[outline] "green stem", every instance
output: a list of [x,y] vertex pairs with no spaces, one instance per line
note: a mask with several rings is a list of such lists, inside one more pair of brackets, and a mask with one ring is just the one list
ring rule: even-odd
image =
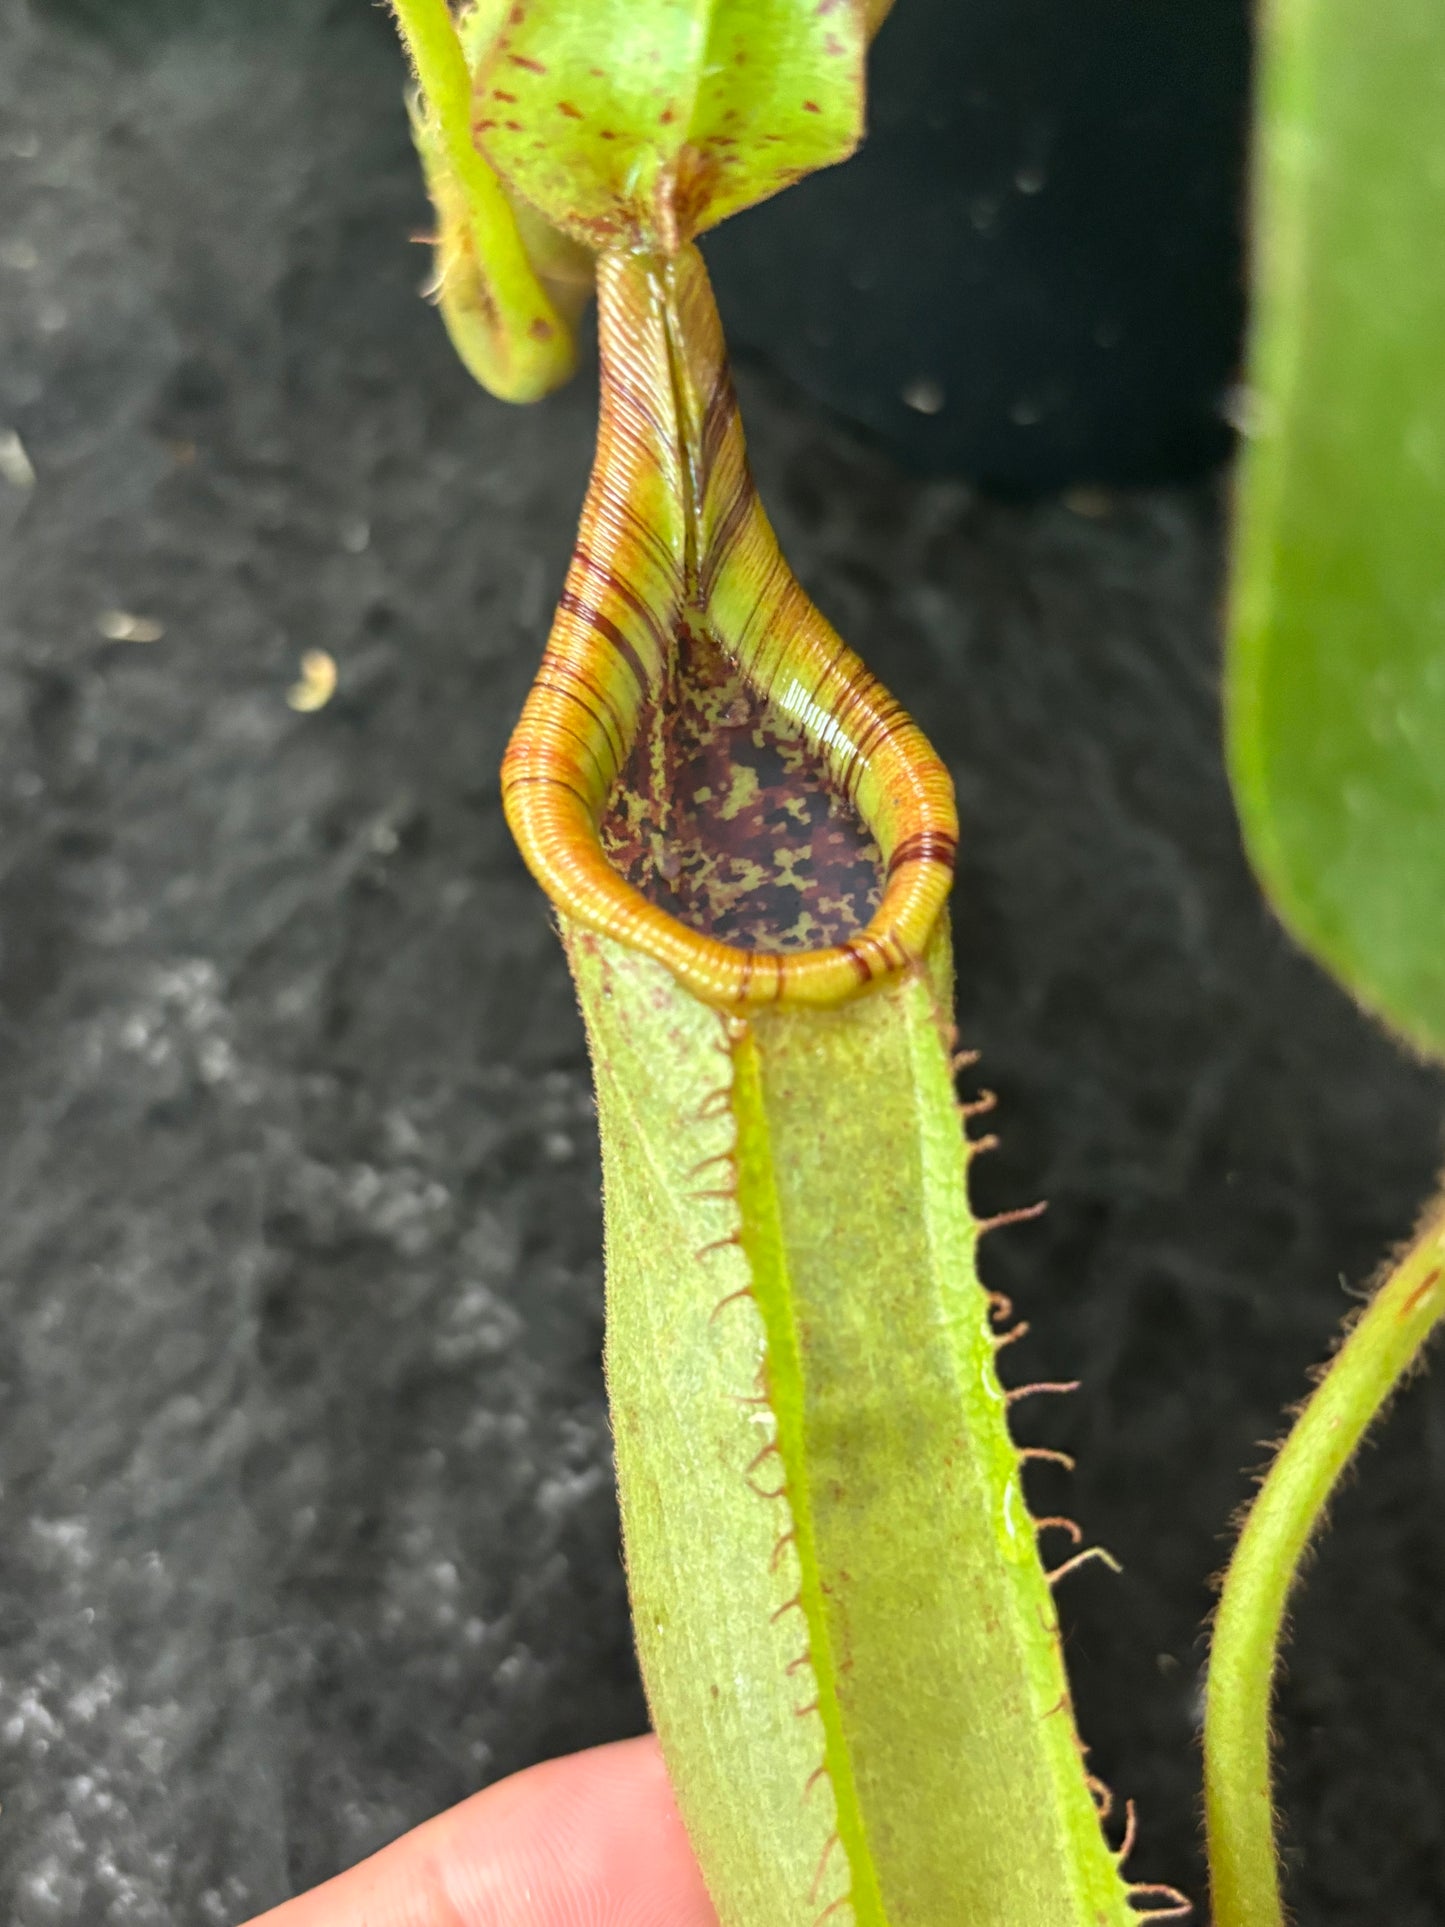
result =
[[439,295],[444,318],[461,357],[475,377],[502,399],[523,402],[538,399],[568,377],[573,365],[570,330],[532,261],[514,208],[497,173],[475,143],[472,130],[472,76],[463,43],[446,0],[391,0],[401,36],[419,85],[422,107],[413,111],[413,129],[438,218],[442,263],[452,257],[451,271],[441,265]]
[[1227,1575],[1216,1622],[1208,1680],[1204,1742],[1208,1846],[1215,1927],[1282,1927],[1284,1916],[1280,1897],[1271,1794],[1269,1717],[1271,1689],[1287,1598],[1331,1492],[1367,1429],[1411,1365],[1445,1308],[1445,1198],[1431,1206],[1421,1229],[1342,1345],[1280,1451],[1248,1516]]
[[402,37],[427,103],[441,124],[455,160],[460,146],[472,147],[469,134],[471,81],[461,41],[446,0],[391,0]]

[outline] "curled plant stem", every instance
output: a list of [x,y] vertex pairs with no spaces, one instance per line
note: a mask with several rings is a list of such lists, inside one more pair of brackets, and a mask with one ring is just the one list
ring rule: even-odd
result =
[[1445,1200],[1433,1202],[1420,1230],[1341,1346],[1275,1460],[1245,1523],[1228,1572],[1217,1617],[1208,1680],[1204,1739],[1207,1834],[1215,1927],[1283,1927],[1271,1793],[1269,1716],[1271,1688],[1287,1599],[1309,1542],[1337,1481],[1369,1426],[1416,1359],[1445,1308]]
[[429,111],[435,118],[451,164],[464,183],[474,207],[494,225],[493,249],[512,244],[517,251],[517,272],[526,272],[511,210],[498,178],[476,149],[471,133],[471,79],[461,41],[445,0],[391,0],[401,34]]
[[463,42],[446,0],[390,0],[420,93],[411,110],[414,134],[437,216],[435,293],[458,353],[475,377],[499,398],[519,402],[535,401],[569,377],[574,365],[571,329],[531,260],[517,216],[499,177],[474,142],[472,132],[472,79]]

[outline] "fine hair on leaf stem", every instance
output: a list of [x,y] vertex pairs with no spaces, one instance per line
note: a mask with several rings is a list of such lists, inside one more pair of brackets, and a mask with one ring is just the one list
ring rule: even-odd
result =
[[1281,1927],[1285,1918],[1280,1893],[1270,1778],[1270,1696],[1288,1597],[1332,1493],[1366,1431],[1411,1368],[1445,1308],[1445,1195],[1432,1203],[1417,1234],[1347,1335],[1270,1468],[1241,1532],[1219,1602],[1207,1686],[1205,1732],[1206,1813],[1215,1927]]

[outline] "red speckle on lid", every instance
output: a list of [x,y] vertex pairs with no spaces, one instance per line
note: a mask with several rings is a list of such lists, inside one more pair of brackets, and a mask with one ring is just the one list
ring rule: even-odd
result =
[[544,64],[527,56],[513,53],[508,55],[508,59],[512,64],[537,74],[544,74],[547,70]]
[[670,106],[662,112],[659,118],[662,125],[669,125],[675,120],[676,116],[674,108]]
[[566,101],[557,102],[559,112],[572,119],[581,120],[584,116],[581,110],[571,103]]
[[554,331],[552,325],[544,318],[540,316],[532,318],[527,331],[530,338],[539,342],[548,341],[552,336]]
[[818,104],[811,100],[805,100],[802,104],[805,111],[819,115],[822,111]]
[[492,89],[492,98],[510,104],[515,104],[518,96],[500,89]]
[[508,120],[503,124],[508,131],[519,132],[523,130],[523,123],[516,120]]

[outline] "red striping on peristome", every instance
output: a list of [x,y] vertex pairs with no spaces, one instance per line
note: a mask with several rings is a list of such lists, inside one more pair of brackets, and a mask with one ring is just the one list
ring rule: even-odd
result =
[[560,602],[560,606],[606,638],[626,663],[637,684],[639,691],[646,691],[648,682],[646,670],[634,646],[618,624],[596,607],[586,602],[570,590],[564,590]]
[[890,875],[907,863],[939,861],[951,865],[956,861],[957,837],[939,829],[927,829],[907,837],[896,846],[888,860],[888,871]]
[[[719,326],[700,259],[686,247],[666,265],[641,257],[604,256],[599,273],[603,375],[598,451],[578,546],[543,667],[503,766],[503,793],[509,820],[532,871],[572,921],[654,956],[704,1000],[731,1011],[772,1002],[837,1003],[917,964],[938,918],[951,878],[957,826],[948,776],[915,727],[812,607],[782,560],[749,475]],[[681,656],[690,647],[732,664],[718,685],[718,720],[728,729],[727,674],[764,706],[787,694],[773,740],[790,760],[789,732],[802,730],[811,755],[839,796],[877,842],[877,881],[854,920],[830,936],[827,906],[782,949],[763,930],[731,938],[679,920],[666,897],[650,899],[622,874],[602,838],[609,769],[620,774],[661,705],[672,705]],[[775,831],[779,886],[812,847],[778,817]],[[663,884],[679,878],[666,815],[656,855]],[[792,877],[806,904],[815,871],[795,868]],[[803,793],[777,789],[775,802],[796,813]],[[760,798],[774,779],[759,768]],[[682,477],[691,472],[695,494],[683,494]],[[762,709],[743,735],[762,726]]]

